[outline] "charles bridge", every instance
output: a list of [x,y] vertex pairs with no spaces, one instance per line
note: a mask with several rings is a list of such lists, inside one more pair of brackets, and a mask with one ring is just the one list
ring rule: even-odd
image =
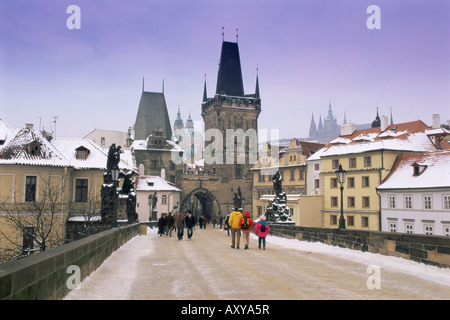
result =
[[[68,271],[69,266],[75,266],[79,268],[81,280],[87,277],[94,271],[115,251],[135,236],[147,233],[148,223],[136,223],[133,224],[110,229],[53,249],[18,260],[0,265],[0,299],[63,299],[69,292],[68,279],[71,275]],[[399,257],[437,266],[443,268],[450,268],[450,237],[431,236],[355,230],[316,228],[276,225],[271,225],[271,234],[276,236],[323,243],[335,246]]]

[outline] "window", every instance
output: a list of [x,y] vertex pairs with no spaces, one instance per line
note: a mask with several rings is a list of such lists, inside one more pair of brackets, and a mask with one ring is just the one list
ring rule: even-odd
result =
[[397,223],[395,222],[389,222],[389,232],[397,232]]
[[443,209],[446,210],[450,210],[450,195],[444,195],[443,198]]
[[443,233],[444,236],[450,236],[450,226],[444,226]]
[[365,157],[364,158],[364,167],[370,167],[372,166],[371,157],[372,156],[367,156]]
[[320,183],[319,184],[319,179],[315,179],[314,182],[314,187],[315,189],[319,189]]
[[82,160],[86,160],[89,154],[89,149],[86,148],[82,146],[76,149],[76,159]]
[[363,176],[362,179],[362,187],[369,187],[370,185],[369,180],[369,176]]
[[168,196],[164,195],[162,197],[162,204],[167,204],[167,197]]
[[338,197],[331,197],[331,207],[337,207],[338,205]]
[[105,137],[101,137],[101,147],[105,147],[106,145],[106,141]]
[[320,169],[320,168],[319,164],[314,164],[314,169],[315,171],[319,171]]
[[388,197],[389,203],[389,205],[388,203],[389,208],[395,209],[396,207],[396,199],[395,195],[389,195]]
[[349,158],[349,168],[356,168],[356,158]]
[[424,234],[429,235],[433,235],[434,231],[434,227],[433,225],[425,224],[424,227]]
[[88,188],[88,179],[76,179],[75,194],[75,202],[87,202]]
[[305,176],[305,171],[301,169],[299,172],[299,178],[300,180],[304,180]]
[[347,180],[347,187],[350,188],[354,188],[355,186],[355,182],[354,177],[348,177]]
[[362,207],[365,208],[369,208],[370,206],[370,197],[366,196],[362,197]]
[[156,160],[151,160],[151,169],[157,169],[158,161]]
[[411,223],[406,223],[405,225],[405,229],[406,233],[412,234],[414,230],[414,225]]
[[403,197],[405,198],[404,199],[405,209],[412,209],[412,196],[408,195],[407,195]]
[[339,160],[332,160],[332,168],[334,169],[338,169],[339,165]]
[[367,217],[362,217],[361,223],[362,227],[369,227],[369,218]]
[[295,170],[290,170],[290,180],[295,180]]
[[36,200],[36,185],[37,177],[35,176],[26,176],[25,196],[25,201],[28,202],[32,202]]
[[348,207],[355,207],[355,198],[353,197],[348,197],[348,202],[347,200],[348,204]]
[[347,216],[347,225],[350,226],[354,226],[354,216]]
[[432,200],[431,195],[424,195],[423,198],[423,205],[425,210],[431,210],[432,208]]
[[337,225],[337,216],[335,215],[330,215],[330,225]]
[[330,187],[333,188],[337,188],[337,183],[338,185],[337,178],[331,178],[330,181]]

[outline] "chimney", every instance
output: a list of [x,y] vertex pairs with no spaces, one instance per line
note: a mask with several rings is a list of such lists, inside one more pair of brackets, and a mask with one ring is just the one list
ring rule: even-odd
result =
[[381,116],[381,132],[385,131],[388,128],[389,124],[389,120],[387,116]]
[[440,128],[440,115],[438,114],[433,114],[432,117],[432,128]]
[[26,122],[25,127],[29,129],[33,129],[34,125],[31,123],[27,123]]
[[353,134],[353,133],[356,129],[356,125],[354,123],[348,122],[350,123],[342,124],[341,127],[341,135],[344,136]]
[[163,169],[165,168],[161,169],[161,178],[165,181],[166,180],[165,177],[165,169]]

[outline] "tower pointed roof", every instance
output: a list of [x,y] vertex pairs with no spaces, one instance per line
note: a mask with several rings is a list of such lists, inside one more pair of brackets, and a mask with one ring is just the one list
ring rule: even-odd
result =
[[311,139],[316,139],[317,137],[317,130],[315,121],[313,112],[312,114],[311,123],[310,122],[309,137]]
[[256,84],[255,93],[254,97],[259,99],[260,98],[259,85],[258,73],[256,79]]
[[203,102],[207,101],[207,93],[206,78],[206,73],[205,75],[204,89],[203,94]]
[[181,129],[185,128],[184,127],[184,123],[181,117],[180,108],[179,106],[178,109],[177,116],[174,122],[174,130]]
[[158,128],[163,130],[165,135],[169,141],[172,137],[172,131],[168,112],[164,92],[149,92],[143,91],[141,97],[135,123],[135,140],[145,140],[152,133],[154,129]]
[[244,91],[240,58],[238,44],[231,42],[223,41],[222,44],[220,61],[217,81],[216,90],[216,94],[221,94],[233,96],[244,96]]

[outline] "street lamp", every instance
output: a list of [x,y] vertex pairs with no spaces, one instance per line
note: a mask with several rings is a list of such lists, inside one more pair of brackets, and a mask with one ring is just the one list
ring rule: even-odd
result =
[[337,171],[336,172],[336,176],[338,181],[340,185],[341,197],[341,211],[339,221],[339,228],[343,229],[347,228],[345,226],[345,221],[343,213],[343,191],[344,187],[343,185],[345,181],[346,173],[345,169],[344,171],[341,164],[339,164],[339,167]]
[[111,225],[113,229],[118,227],[117,220],[117,189],[120,171],[119,167],[118,166],[116,162],[111,168],[111,172],[113,183],[114,188],[113,189],[114,194],[113,195],[113,214],[112,221]]

